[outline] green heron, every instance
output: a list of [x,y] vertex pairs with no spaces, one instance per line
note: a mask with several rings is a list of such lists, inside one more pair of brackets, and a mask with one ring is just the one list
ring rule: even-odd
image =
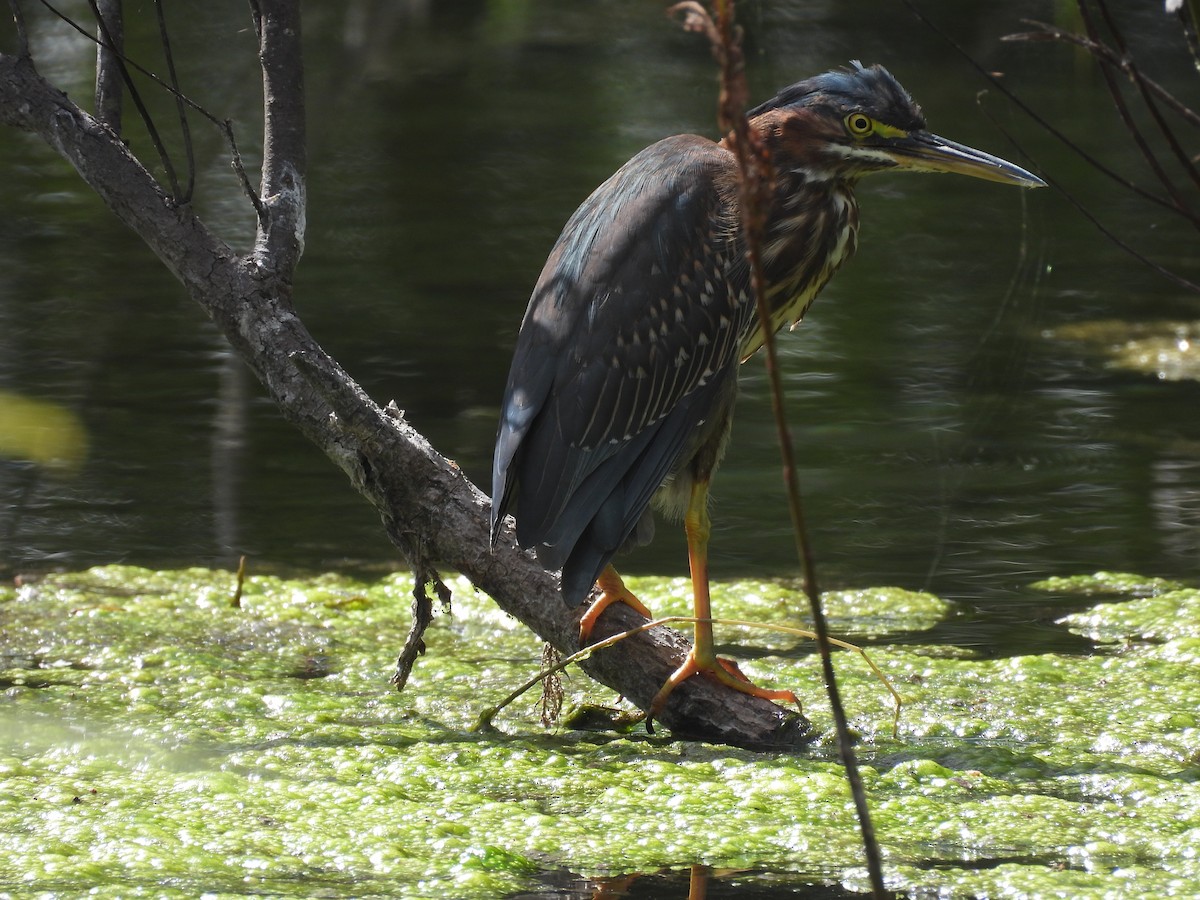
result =
[[[561,569],[561,596],[570,607],[580,606],[595,586],[599,596],[580,621],[583,640],[606,605],[620,600],[649,616],[610,564],[617,552],[652,539],[653,509],[683,520],[688,543],[696,619],[693,649],[650,704],[652,718],[677,684],[701,671],[741,691],[774,700],[796,700],[790,692],[758,689],[714,653],[707,566],[709,484],[729,438],[739,365],[761,346],[763,337],[751,289],[738,201],[738,172],[729,141],[685,135],[666,138],[639,153],[592,193],[569,219],[545,263],[524,315],[504,396],[494,458],[491,529],[493,547],[515,501],[516,539],[549,570]],[[749,124],[769,151],[775,174],[761,254],[773,330],[799,322],[822,287],[857,247],[858,209],[852,188],[862,176],[889,171],[951,172],[1023,187],[1044,186],[1040,179],[1007,161],[932,134],[918,105],[886,69],[857,63],[799,82],[748,113]]]

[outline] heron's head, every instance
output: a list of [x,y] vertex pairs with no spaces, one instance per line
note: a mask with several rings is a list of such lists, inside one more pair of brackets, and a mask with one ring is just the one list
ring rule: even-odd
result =
[[991,155],[928,132],[924,115],[910,95],[886,69],[878,65],[867,67],[856,61],[846,68],[831,71],[792,85],[748,113],[752,123],[764,135],[778,165],[816,179],[831,178],[852,182],[865,175],[890,170],[955,173],[1023,187],[1043,187],[1045,182],[1020,167]]

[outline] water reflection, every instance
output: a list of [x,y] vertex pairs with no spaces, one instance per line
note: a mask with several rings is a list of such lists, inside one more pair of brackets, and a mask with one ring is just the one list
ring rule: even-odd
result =
[[[1194,577],[1200,548],[1200,424],[1196,381],[1171,382],[1109,367],[1081,348],[1045,336],[1049,328],[1089,319],[1191,320],[1197,306],[1107,246],[1058,199],[929,177],[863,185],[861,250],[816,305],[808,322],[782,342],[802,478],[824,585],[896,584],[973,602],[1012,599],[1033,578],[1106,567]],[[579,200],[637,149],[669,132],[713,132],[712,66],[704,49],[665,23],[657,4],[559,4],[543,0],[526,4],[436,3],[326,5],[307,12],[312,171],[307,254],[298,273],[297,304],[312,332],[382,403],[394,398],[436,446],[484,483],[508,357],[528,292],[558,229]],[[12,455],[0,464],[0,566],[13,570],[125,560],[155,565],[224,564],[247,552],[254,565],[368,567],[398,564],[373,514],[332,466],[280,419],[176,284],[43,147],[23,138],[0,142],[0,198],[0,389],[68,410],[84,424],[92,449],[77,479],[62,479]],[[886,63],[923,103],[936,130],[1003,154],[1007,146],[974,105],[978,82],[897,5],[789,3],[746,5],[755,95],[853,57]],[[795,572],[763,377],[750,365],[731,450],[715,486],[713,569],[716,577]],[[978,10],[945,0],[925,8],[1054,121],[1084,129],[1111,112],[1071,58],[998,43],[1023,14],[1042,14],[1033,1]],[[179,41],[181,77],[201,101],[236,120],[243,153],[253,162],[259,111],[243,6],[230,0]],[[200,134],[200,207],[227,239],[244,248],[251,223],[217,135]],[[628,560],[629,571],[685,572],[686,555],[679,530],[661,526],[656,544]],[[75,85],[90,57],[34,13],[37,45]],[[1079,167],[991,97],[987,103],[1061,172]],[[1194,238],[1157,230],[1164,253],[1191,260]],[[1131,228],[1156,225],[1144,211],[1120,209]],[[132,36],[133,49],[152,47],[150,33]]]
[[552,871],[544,873],[537,879],[545,888],[509,896],[509,900],[594,900],[652,898],[687,900],[715,900],[734,896],[740,900],[781,900],[785,898],[805,900],[835,900],[839,898],[862,897],[863,892],[853,891],[836,884],[824,884],[819,878],[756,871],[723,870],[715,871],[706,866],[697,866],[650,873],[636,873],[604,878],[585,878],[567,871]]

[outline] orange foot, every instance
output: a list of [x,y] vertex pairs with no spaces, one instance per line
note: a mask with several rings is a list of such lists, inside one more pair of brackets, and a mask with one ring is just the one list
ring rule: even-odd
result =
[[591,633],[596,623],[605,610],[614,603],[620,602],[629,606],[647,618],[652,619],[652,614],[640,600],[630,592],[615,569],[610,565],[603,570],[597,581],[597,585],[601,591],[600,597],[591,604],[580,619],[580,646],[587,646],[590,642]]
[[652,723],[665,706],[667,699],[679,684],[697,674],[703,674],[737,691],[774,702],[791,702],[802,712],[802,707],[796,695],[791,690],[772,690],[756,686],[742,673],[734,661],[712,655],[707,660],[699,659],[694,647],[681,666],[673,673],[651,701],[646,714],[647,729],[652,731]]

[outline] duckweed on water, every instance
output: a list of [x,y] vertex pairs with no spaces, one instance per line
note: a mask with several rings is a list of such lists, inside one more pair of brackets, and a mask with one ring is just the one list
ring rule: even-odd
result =
[[1065,325],[1046,333],[1049,337],[1081,344],[1091,352],[1106,358],[1108,367],[1151,375],[1165,381],[1200,380],[1200,322],[1186,321],[1159,321],[1137,322],[1114,320],[1098,320]]
[[[502,734],[471,733],[476,714],[537,668],[538,642],[464,583],[455,583],[454,616],[439,616],[405,694],[391,692],[386,681],[407,628],[410,579],[397,575],[369,585],[331,576],[304,581],[249,578],[240,610],[229,607],[233,579],[204,569],[164,573],[109,566],[0,592],[0,895],[176,896],[257,894],[482,898],[535,889],[543,873],[565,869],[593,877],[699,865],[744,869],[863,888],[857,829],[842,776],[828,748],[803,756],[752,753],[715,746],[541,729],[532,701],[501,716]],[[927,629],[954,611],[936,597],[891,589],[833,594],[828,601],[835,629],[880,638],[871,655],[907,699],[898,737],[892,738],[889,696],[855,655],[839,655],[845,700],[861,736],[864,773],[892,886],[914,896],[1122,896],[1200,896],[1200,591],[1099,575],[1073,591],[1137,596],[1071,614],[1060,624],[1103,643],[1096,655],[975,659],[937,647],[887,643],[887,634]],[[810,646],[781,635],[719,631],[755,680],[795,687],[819,726],[829,727]],[[733,617],[791,623],[800,599],[783,584],[743,583],[719,585],[722,611]],[[658,613],[686,612],[686,585],[643,579],[634,586]],[[565,685],[574,702],[613,703],[614,698],[576,673]]]

